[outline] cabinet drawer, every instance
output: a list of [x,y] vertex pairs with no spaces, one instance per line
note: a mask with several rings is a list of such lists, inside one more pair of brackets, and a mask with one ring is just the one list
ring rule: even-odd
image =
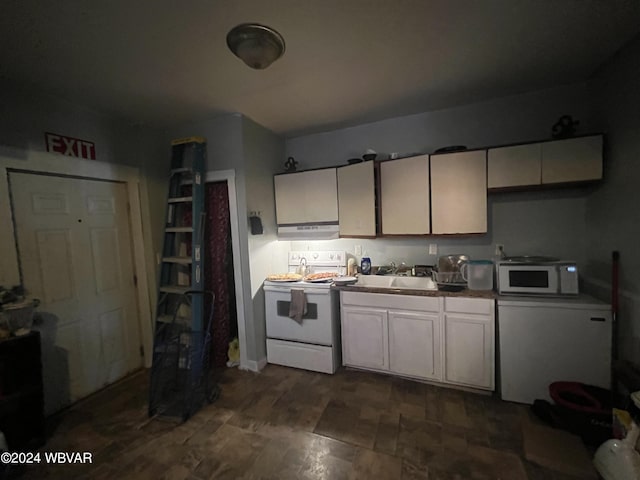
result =
[[430,297],[415,295],[401,295],[391,294],[356,292],[341,292],[341,301],[343,305],[352,305],[390,309],[413,310],[429,312],[439,312],[440,308],[440,297]]
[[493,313],[494,307],[494,300],[490,299],[467,298],[453,297],[445,297],[445,311],[452,312],[476,314],[489,315]]

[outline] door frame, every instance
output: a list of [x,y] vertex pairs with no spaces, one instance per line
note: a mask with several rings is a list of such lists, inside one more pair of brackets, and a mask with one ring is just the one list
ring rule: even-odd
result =
[[258,367],[247,360],[247,341],[245,320],[244,299],[244,294],[242,280],[242,264],[241,257],[238,212],[236,193],[235,170],[220,170],[218,171],[207,171],[205,178],[205,183],[211,183],[225,181],[227,183],[232,246],[234,277],[234,282],[238,330],[238,337],[240,353],[240,369],[243,369],[256,371]]
[[105,162],[84,160],[53,153],[26,150],[19,152],[19,156],[9,158],[4,152],[0,152],[0,230],[8,233],[0,236],[0,285],[12,286],[20,284],[19,258],[12,215],[12,208],[9,190],[9,171],[46,175],[59,175],[83,178],[90,180],[114,181],[125,183],[129,208],[129,220],[131,232],[134,274],[137,280],[136,294],[138,318],[144,352],[144,367],[151,367],[152,351],[152,324],[150,286],[149,278],[154,278],[153,265],[149,265],[145,260],[145,251],[152,251],[151,238],[143,234],[143,224],[150,228],[149,200],[142,201],[141,198],[147,199],[146,184],[142,182],[138,168]]

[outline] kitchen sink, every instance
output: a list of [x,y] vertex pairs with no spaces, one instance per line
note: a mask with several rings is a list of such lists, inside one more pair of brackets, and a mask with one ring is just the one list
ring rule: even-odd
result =
[[370,287],[375,287],[390,288],[393,281],[396,277],[392,276],[376,275],[359,275],[358,280],[355,286]]
[[389,275],[385,276],[377,275],[360,275],[354,286],[381,288],[400,289],[437,290],[437,284],[429,277],[417,277],[397,276]]

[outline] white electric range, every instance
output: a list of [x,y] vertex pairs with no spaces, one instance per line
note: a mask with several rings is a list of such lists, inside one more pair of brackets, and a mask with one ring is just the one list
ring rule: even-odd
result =
[[[271,363],[326,373],[334,373],[341,363],[340,320],[338,291],[331,290],[331,282],[278,282],[265,280],[264,284],[267,345],[267,362]],[[310,273],[333,272],[339,275],[345,275],[347,262],[345,251],[293,251],[288,253],[288,272],[295,272],[304,257]],[[303,289],[306,298],[307,310],[300,323],[289,317],[292,289]]]

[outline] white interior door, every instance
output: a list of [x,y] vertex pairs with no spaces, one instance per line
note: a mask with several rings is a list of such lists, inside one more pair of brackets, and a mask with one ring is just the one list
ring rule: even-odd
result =
[[45,385],[45,411],[51,413],[122,377],[127,373],[142,366],[140,334],[135,291],[126,186],[122,183],[10,172],[10,187],[23,284],[29,294],[41,300],[40,310],[44,322],[38,327],[42,336],[43,369]]

